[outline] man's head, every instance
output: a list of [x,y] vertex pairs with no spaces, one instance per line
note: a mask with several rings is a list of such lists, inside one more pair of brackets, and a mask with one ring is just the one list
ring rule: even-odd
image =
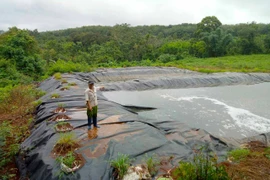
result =
[[94,85],[94,82],[93,81],[89,81],[88,83],[89,89],[92,89]]

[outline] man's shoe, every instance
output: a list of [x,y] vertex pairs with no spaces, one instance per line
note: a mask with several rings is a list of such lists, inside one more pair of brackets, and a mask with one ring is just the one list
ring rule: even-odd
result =
[[100,126],[98,125],[94,126],[97,128],[100,128]]
[[91,126],[88,126],[88,130],[91,130]]

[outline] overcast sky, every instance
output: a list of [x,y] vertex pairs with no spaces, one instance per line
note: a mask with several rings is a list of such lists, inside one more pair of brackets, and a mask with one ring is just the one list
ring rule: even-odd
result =
[[63,29],[91,25],[110,25],[112,26],[116,24],[127,23],[133,26],[140,25],[151,25],[156,24],[163,25],[187,23],[199,23],[203,17],[215,15],[223,24],[230,24],[245,23],[255,21],[258,23],[270,23],[270,0],[183,0],[0,0],[0,30],[6,30],[10,27],[15,26],[19,28],[38,29],[39,31]]

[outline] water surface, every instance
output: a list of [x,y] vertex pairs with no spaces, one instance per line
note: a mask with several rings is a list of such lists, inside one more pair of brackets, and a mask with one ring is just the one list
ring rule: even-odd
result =
[[263,84],[251,85],[225,86],[201,88],[183,89],[176,89],[141,91],[130,91],[104,92],[105,97],[111,100],[124,105],[131,105],[157,107],[157,110],[141,112],[138,115],[148,118],[160,120],[173,120],[185,123],[191,127],[204,129],[213,134],[226,137],[231,137],[240,138],[255,135],[266,132],[270,132],[270,83],[261,83]]

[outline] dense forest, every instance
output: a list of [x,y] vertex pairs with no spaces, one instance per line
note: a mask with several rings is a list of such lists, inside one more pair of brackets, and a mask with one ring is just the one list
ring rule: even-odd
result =
[[4,87],[11,84],[13,85],[19,82],[30,82],[39,79],[46,74],[51,75],[57,71],[64,72],[80,70],[87,70],[97,67],[109,67],[139,65],[150,64],[154,62],[163,63],[168,63],[174,61],[180,61],[191,57],[202,58],[227,56],[238,55],[261,54],[266,54],[270,53],[270,24],[258,24],[254,22],[234,25],[224,25],[214,16],[204,17],[200,23],[196,24],[185,24],[164,26],[158,25],[133,27],[128,24],[118,24],[114,26],[88,26],[63,30],[43,32],[24,30],[13,27],[6,32],[1,31],[0,40],[0,86]]

